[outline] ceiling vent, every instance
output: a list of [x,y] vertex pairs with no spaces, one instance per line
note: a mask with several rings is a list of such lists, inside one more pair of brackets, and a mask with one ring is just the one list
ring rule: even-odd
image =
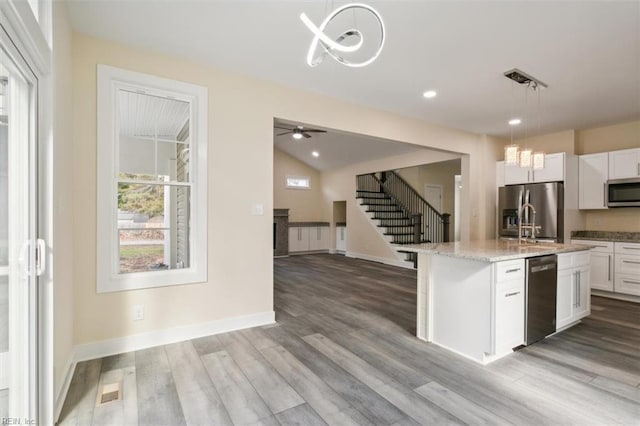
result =
[[535,89],[535,88],[539,87],[548,88],[547,84],[516,68],[504,72],[504,76],[510,79],[519,84],[525,84]]

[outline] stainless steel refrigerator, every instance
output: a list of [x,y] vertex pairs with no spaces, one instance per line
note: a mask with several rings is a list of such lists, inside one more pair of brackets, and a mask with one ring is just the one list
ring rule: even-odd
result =
[[[519,185],[510,185],[499,188],[498,220],[499,238],[518,238],[518,213],[524,203],[530,203],[536,210],[535,224],[542,227],[535,235],[536,239],[546,240],[563,243],[563,217],[564,201],[563,184],[559,182]],[[531,209],[525,209],[523,220],[527,223],[531,221]]]

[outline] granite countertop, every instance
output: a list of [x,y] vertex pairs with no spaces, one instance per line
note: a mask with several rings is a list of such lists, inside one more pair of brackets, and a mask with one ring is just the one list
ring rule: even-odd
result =
[[307,222],[289,222],[288,225],[290,227],[329,227],[331,223],[327,222],[318,222],[311,221]]
[[434,254],[488,262],[494,262],[517,259],[568,252],[589,250],[592,246],[584,245],[577,245],[550,243],[526,243],[520,244],[514,240],[480,240],[482,241],[458,242],[427,244],[397,245],[395,246],[400,249],[420,253]]
[[600,241],[623,242],[633,242],[640,243],[640,232],[629,232],[607,231],[592,231],[583,230],[579,231],[571,231],[571,239],[578,239]]

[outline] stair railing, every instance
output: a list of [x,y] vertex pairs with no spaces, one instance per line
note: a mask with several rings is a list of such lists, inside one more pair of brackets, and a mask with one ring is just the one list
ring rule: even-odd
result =
[[436,243],[450,241],[450,213],[440,213],[431,205],[395,171],[385,171],[377,173],[373,173],[357,176],[357,190],[366,191],[383,192],[393,199],[402,210],[410,217],[413,228],[413,239],[416,244],[425,240]]

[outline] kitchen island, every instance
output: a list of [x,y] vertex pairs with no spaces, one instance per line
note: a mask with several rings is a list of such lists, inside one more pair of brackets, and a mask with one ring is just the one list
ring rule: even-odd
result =
[[588,263],[590,246],[546,243],[520,243],[510,240],[487,240],[481,241],[429,244],[402,245],[402,250],[416,252],[418,256],[417,305],[417,338],[437,344],[482,364],[487,364],[512,352],[513,348],[525,344],[526,307],[525,258],[549,255],[558,255],[557,271],[557,331],[574,324],[590,313]]

